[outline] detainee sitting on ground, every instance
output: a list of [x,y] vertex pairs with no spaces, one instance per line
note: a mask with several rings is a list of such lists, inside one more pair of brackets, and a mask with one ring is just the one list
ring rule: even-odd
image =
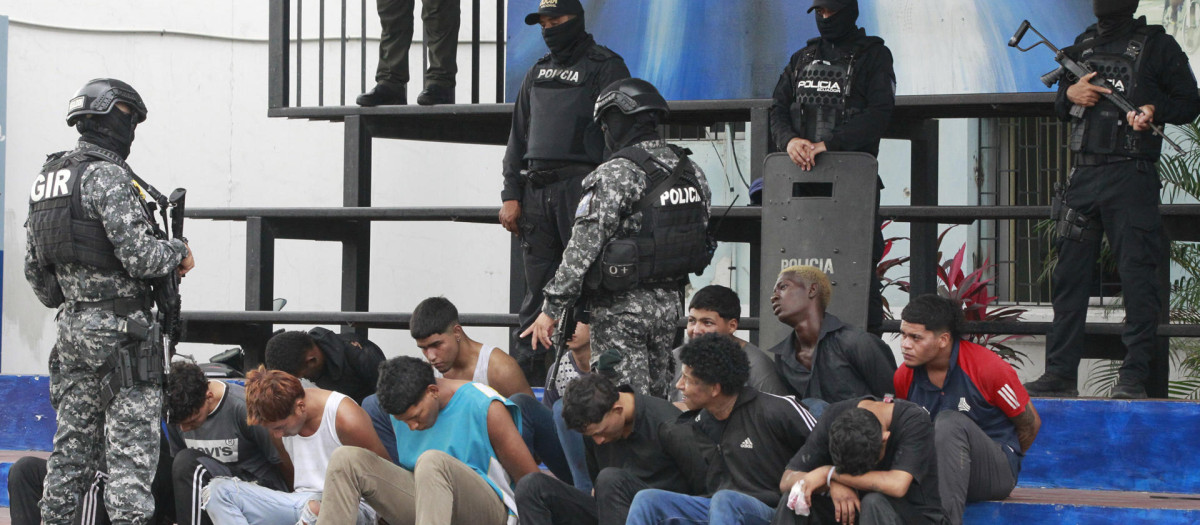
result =
[[[260,367],[248,374],[245,389],[248,423],[266,427],[280,453],[282,471],[293,490],[289,492],[278,491],[235,478],[215,478],[202,495],[202,506],[217,525],[239,524],[313,524],[320,509],[321,494],[325,487],[325,474],[335,449],[345,445],[361,447],[387,462],[387,454],[379,440],[366,413],[344,394],[316,388],[303,388],[299,379],[284,372]],[[356,503],[354,510],[341,524],[375,525],[376,515],[372,508]]]
[[774,314],[779,320],[793,329],[791,334],[768,351],[773,354],[777,372],[784,379],[790,394],[795,395],[819,418],[824,406],[838,401],[870,395],[880,398],[893,392],[892,376],[896,368],[893,352],[879,337],[847,324],[826,310],[833,299],[831,282],[825,273],[813,266],[793,266],[780,271],[771,299]]
[[280,370],[302,379],[307,379],[320,388],[342,393],[361,405],[364,398],[374,392],[377,381],[377,368],[385,359],[382,351],[375,343],[354,334],[340,334],[321,327],[315,327],[307,332],[299,331],[288,331],[275,334],[266,345],[264,363],[268,369]]
[[511,483],[537,471],[537,466],[520,436],[521,412],[493,389],[478,383],[435,377],[431,365],[414,357],[399,357],[387,361],[380,367],[379,403],[393,421],[399,465],[357,447],[342,447],[333,454],[326,476],[324,494],[318,524],[341,525],[352,522],[361,497],[389,524],[502,525],[515,522],[517,512]]
[[[435,369],[435,375],[450,379],[474,382],[489,386],[514,403],[521,410],[524,423],[521,429],[522,436],[528,448],[559,478],[571,482],[572,476],[554,425],[552,411],[533,397],[533,392],[517,362],[497,346],[478,342],[469,337],[460,323],[457,308],[446,297],[431,297],[422,301],[414,308],[410,322],[410,333],[424,356]],[[382,440],[395,439],[390,434],[391,421],[376,400],[368,399],[363,405],[371,415]]]

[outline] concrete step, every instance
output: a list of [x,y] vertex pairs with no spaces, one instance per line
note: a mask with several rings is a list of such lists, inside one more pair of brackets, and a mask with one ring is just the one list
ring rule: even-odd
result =
[[1073,524],[1152,523],[1159,525],[1192,525],[1200,522],[1200,496],[1165,493],[1065,489],[1045,489],[1018,487],[1008,499],[1000,502],[981,502],[968,505],[964,517],[964,522],[972,525],[1046,523],[1069,525]]

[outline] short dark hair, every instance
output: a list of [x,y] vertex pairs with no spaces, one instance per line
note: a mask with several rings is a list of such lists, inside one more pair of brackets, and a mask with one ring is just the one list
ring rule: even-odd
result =
[[710,333],[691,340],[680,350],[680,361],[690,367],[694,376],[708,384],[719,384],[725,394],[737,394],[742,390],[749,376],[749,365],[747,356],[735,340],[725,334]]
[[612,408],[619,398],[619,393],[615,385],[608,379],[600,374],[590,373],[578,377],[567,386],[563,394],[562,416],[568,428],[582,433],[587,426],[599,423]]
[[194,415],[203,407],[208,389],[208,379],[198,365],[190,361],[173,361],[171,365],[167,381],[166,396],[168,415],[168,421],[173,424],[178,424]]
[[282,371],[292,375],[298,375],[303,367],[307,352],[316,345],[315,341],[307,332],[299,331],[286,331],[277,334],[270,338],[265,348],[265,355],[264,364],[269,369]]
[[415,339],[423,339],[439,333],[444,333],[459,321],[457,308],[443,296],[427,298],[419,303],[412,313],[410,321],[410,334]]
[[960,338],[960,324],[963,319],[963,312],[961,307],[953,300],[934,294],[925,294],[912,299],[902,311],[901,318],[905,322],[924,325],[926,329],[936,333],[949,331],[954,339]]
[[873,413],[864,408],[854,407],[841,414],[831,423],[829,436],[830,452],[834,467],[841,473],[853,476],[858,476],[870,471],[878,463],[880,450],[883,445],[881,424]]
[[693,296],[689,305],[689,309],[706,310],[715,312],[725,321],[740,318],[741,306],[740,299],[735,291],[727,287],[719,285],[709,285],[697,291]]
[[377,389],[378,401],[387,414],[398,416],[405,412],[420,400],[429,385],[436,384],[432,366],[424,360],[408,356],[401,356],[387,360],[379,366]]

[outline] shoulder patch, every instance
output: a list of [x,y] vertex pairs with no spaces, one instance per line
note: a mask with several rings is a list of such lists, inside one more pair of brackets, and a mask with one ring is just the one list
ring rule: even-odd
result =
[[589,191],[582,196],[575,212],[575,217],[578,218],[590,214],[593,197],[593,191]]

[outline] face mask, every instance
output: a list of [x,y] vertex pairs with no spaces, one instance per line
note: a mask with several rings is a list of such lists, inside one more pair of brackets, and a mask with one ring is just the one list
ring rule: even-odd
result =
[[814,12],[817,28],[822,38],[831,41],[836,41],[850,35],[855,31],[858,14],[858,9],[856,4],[851,4],[840,10],[832,16],[828,18],[824,18],[821,14]]
[[80,120],[77,125],[83,140],[111,151],[127,159],[130,153],[131,145],[135,137],[136,122],[137,116],[133,114],[127,114],[115,109],[107,114],[94,116]]
[[561,62],[568,58],[575,45],[584,33],[583,15],[579,15],[559,25],[542,29],[543,39],[553,55]]
[[627,115],[616,109],[610,109],[603,116],[601,120],[606,146],[611,154],[627,146],[655,136],[656,126],[657,121],[653,115],[644,112],[632,115]]

